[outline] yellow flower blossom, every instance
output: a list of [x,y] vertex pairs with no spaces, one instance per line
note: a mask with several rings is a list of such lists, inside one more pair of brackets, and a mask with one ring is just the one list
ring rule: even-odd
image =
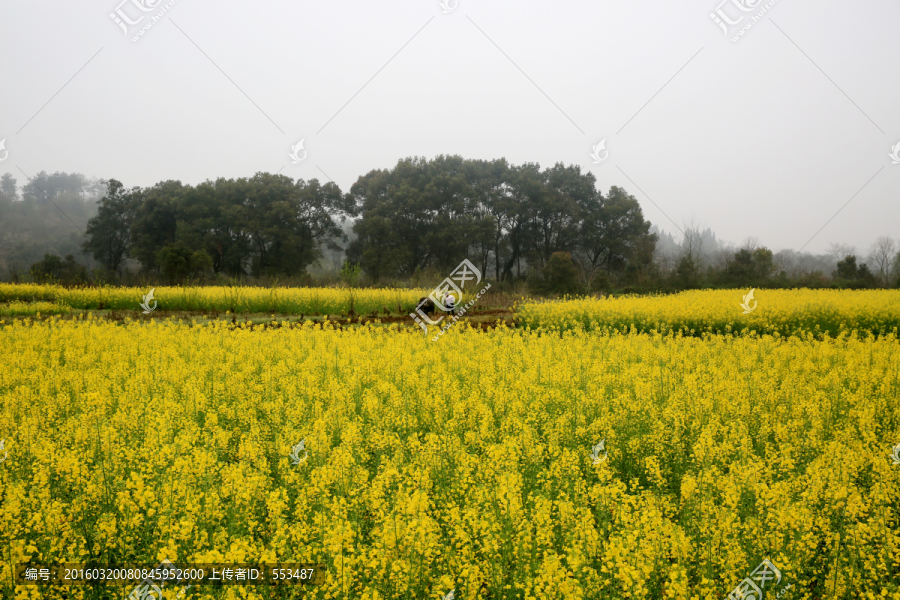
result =
[[[0,434],[10,455],[0,464],[0,597],[61,598],[57,591],[10,585],[17,562],[97,562],[145,564],[167,559],[187,564],[256,562],[324,564],[325,584],[304,589],[309,598],[443,598],[453,589],[457,600],[483,598],[723,598],[766,557],[780,568],[791,598],[897,597],[900,560],[900,470],[888,456],[900,439],[900,347],[895,335],[777,336],[763,333],[693,337],[652,333],[543,332],[501,329],[482,332],[459,326],[434,344],[417,332],[367,326],[341,331],[315,325],[266,331],[169,321],[113,323],[101,319],[16,320],[0,326]],[[196,586],[187,598],[269,598],[267,588]],[[608,459],[593,467],[590,452],[603,438]],[[308,459],[294,465],[288,454],[303,439]],[[775,302],[764,289],[757,294],[760,313]],[[71,587],[72,598],[89,598],[89,588]],[[300,590],[279,589],[277,599]]]

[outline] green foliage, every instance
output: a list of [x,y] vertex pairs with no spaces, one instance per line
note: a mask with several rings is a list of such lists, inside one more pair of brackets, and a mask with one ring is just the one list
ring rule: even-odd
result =
[[145,191],[143,200],[138,209],[131,227],[131,244],[128,251],[129,256],[139,261],[144,271],[161,271],[156,259],[159,249],[174,242],[176,237],[179,213],[178,198],[185,188],[179,181],[168,181],[160,183]]
[[582,173],[579,166],[558,164],[543,170],[536,164],[510,165],[504,160],[467,160],[457,156],[440,156],[431,161],[415,157],[399,161],[393,169],[373,171],[356,181],[349,196],[360,218],[353,228],[358,237],[349,247],[348,260],[360,264],[372,279],[407,277],[430,268],[447,273],[464,257],[471,258],[487,277],[489,268],[500,281],[522,276],[522,268],[544,267],[556,251],[574,254],[585,278],[602,268],[609,274],[620,272],[633,262],[642,269],[651,263],[655,239],[636,199],[619,188],[612,188],[608,199],[596,190],[596,180],[590,172]]
[[675,277],[676,285],[681,289],[697,289],[700,285],[700,267],[690,254],[687,254],[681,258],[675,271]]
[[751,250],[745,248],[736,252],[724,271],[724,278],[727,282],[745,285],[761,285],[775,270],[772,251],[763,247]]
[[187,278],[190,273],[190,268],[191,250],[182,242],[178,242],[165,246],[157,253],[156,262],[160,265],[163,275],[168,279],[170,283],[182,282]]
[[608,292],[611,288],[611,283],[610,279],[605,271],[601,271],[594,274],[590,281],[589,291],[593,293],[603,292],[604,293]]
[[583,290],[579,282],[579,273],[570,253],[566,252],[555,252],[542,270],[542,277],[537,289],[542,293],[563,295],[568,294],[576,294]]
[[620,188],[613,186],[606,199],[599,195],[591,199],[580,226],[578,242],[581,255],[591,271],[602,268],[609,274],[626,271],[627,266],[632,265],[640,272],[651,264],[657,236],[649,233],[650,223],[644,220],[642,211],[636,199]]
[[838,262],[833,275],[835,282],[839,287],[860,288],[872,288],[877,286],[877,277],[871,272],[866,264],[857,265],[857,257],[854,255],[848,255],[843,260]]
[[42,283],[52,283],[56,282],[66,284],[70,284],[85,283],[88,279],[86,267],[76,262],[73,255],[67,255],[64,261],[57,255],[46,254],[41,261],[32,265],[30,271],[35,281]]
[[340,277],[342,282],[349,287],[354,287],[358,284],[362,271],[361,266],[357,264],[353,264],[346,260],[345,259],[340,271]]
[[[137,259],[145,272],[162,272],[171,280],[180,280],[207,270],[235,277],[249,273],[255,277],[296,276],[304,274],[307,267],[320,257],[320,247],[337,248],[336,240],[346,238],[334,218],[346,212],[345,199],[337,185],[330,182],[322,185],[316,180],[295,182],[286,176],[259,173],[253,177],[230,180],[222,178],[192,187],[173,181],[162,182],[151,188],[127,190],[116,180],[110,180],[107,196],[102,199],[98,215],[88,223],[86,249],[110,271],[120,270],[126,257]],[[201,251],[213,262],[209,270],[204,263],[191,264],[192,255]],[[169,248],[164,263],[160,262],[160,249]]]
[[5,172],[0,179],[0,203],[8,205],[14,202],[18,199],[17,183],[15,178],[13,178],[11,174]]
[[856,257],[853,255],[849,255],[843,260],[838,262],[834,273],[835,277],[846,280],[853,280],[857,278],[858,268],[856,262]]
[[90,258],[82,253],[83,232],[90,218],[96,214],[97,206],[96,198],[102,195],[95,182],[78,175],[62,173],[48,174],[42,171],[33,176],[25,187],[25,194],[18,185],[16,179],[7,173],[0,176],[0,277],[22,279],[28,272],[31,265],[40,262],[47,253],[62,256],[72,254],[79,263],[87,264]]
[[190,277],[198,278],[212,271],[213,263],[212,258],[203,250],[192,251],[184,242],[178,241],[163,248],[157,253],[156,261],[161,268],[163,274],[170,283],[182,283]]
[[88,222],[86,233],[86,240],[83,245],[84,251],[92,255],[108,272],[117,273],[122,266],[131,243],[131,226],[141,199],[142,191],[137,187],[129,191],[125,189],[121,182],[111,178],[107,185],[107,194],[101,199],[97,215]]
[[206,251],[201,249],[202,250],[197,250],[191,255],[190,262],[191,273],[193,276],[200,277],[209,274],[213,271],[213,263],[212,259]]

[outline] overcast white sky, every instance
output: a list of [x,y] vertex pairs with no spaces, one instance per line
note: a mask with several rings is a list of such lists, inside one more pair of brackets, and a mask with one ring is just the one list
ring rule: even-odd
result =
[[[375,168],[390,168],[402,157],[447,154],[522,162],[579,164],[596,175],[601,191],[621,185],[639,200],[649,221],[672,233],[692,216],[722,239],[739,243],[751,235],[772,249],[800,248],[834,217],[805,250],[821,253],[833,241],[867,248],[877,235],[900,237],[900,167],[887,156],[900,140],[900,1],[779,0],[735,43],[730,38],[766,5],[758,0],[727,0],[719,9],[732,20],[745,15],[728,37],[710,17],[721,0],[492,1],[448,0],[455,8],[446,14],[437,0],[352,1],[179,0],[135,43],[130,38],[167,3],[151,0],[96,0],[66,1],[0,0],[0,134],[10,155],[0,166],[25,184],[25,173],[64,171],[121,180],[127,187],[174,179],[187,183],[280,171],[294,178],[332,178],[345,192],[357,177]],[[118,8],[131,19],[145,18],[126,33],[108,16]],[[287,152],[303,137],[308,157],[293,165]],[[588,153],[604,137],[609,158],[596,165]],[[141,13],[141,1],[156,8]],[[735,3],[756,8],[742,13]]]

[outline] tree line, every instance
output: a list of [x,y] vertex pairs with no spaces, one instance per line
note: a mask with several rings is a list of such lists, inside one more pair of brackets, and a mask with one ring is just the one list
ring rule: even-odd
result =
[[555,252],[568,253],[579,267],[585,282],[590,283],[599,272],[621,272],[629,268],[640,271],[650,265],[656,238],[636,199],[614,186],[606,197],[596,189],[596,180],[590,172],[582,173],[580,167],[558,164],[542,170],[537,164],[510,165],[506,160],[467,160],[457,156],[440,156],[430,161],[418,158],[403,159],[392,169],[374,170],[359,178],[349,192],[350,205],[358,219],[353,229],[357,237],[348,247],[348,260],[359,265],[371,278],[406,277],[429,267],[448,273],[466,256],[486,275],[500,281],[526,276],[531,271],[544,269]]
[[[92,257],[106,281],[130,276],[129,270],[169,283],[248,277],[303,281],[324,256],[345,258],[342,273],[360,273],[370,285],[440,279],[466,257],[488,277],[500,282],[526,282],[534,292],[579,293],[598,291],[652,292],[707,287],[891,287],[900,284],[900,253],[891,238],[878,238],[866,265],[847,247],[834,248],[833,258],[772,251],[751,241],[740,248],[720,244],[711,232],[685,225],[681,244],[650,225],[635,198],[615,185],[605,194],[597,190],[594,175],[574,165],[509,164],[505,159],[475,160],[443,155],[433,159],[405,158],[389,169],[373,170],[359,178],[346,193],[332,182],[293,180],[286,175],[259,173],[249,178],[219,179],[194,185],[168,180],[146,188],[127,188],[116,179],[100,182],[77,175],[40,173],[24,187],[21,202],[9,174],[0,179],[0,216],[53,214],[58,222],[65,216],[83,235],[69,227],[62,248],[73,249],[64,259],[52,253],[31,266],[31,276],[37,280],[86,281],[89,276],[79,257]],[[11,220],[4,229],[0,254],[29,227],[19,228]],[[39,246],[39,237],[29,233],[32,256]]]
[[220,179],[193,186],[167,180],[148,188],[126,188],[117,180],[109,180],[106,194],[100,201],[98,213],[87,225],[84,249],[111,273],[121,273],[127,258],[136,260],[144,272],[161,275],[176,281],[212,273],[230,276],[298,275],[320,256],[322,245],[334,247],[344,234],[335,219],[347,214],[346,197],[335,183],[320,184],[316,178],[308,182],[281,175],[259,173],[251,178]]
[[339,223],[352,218],[354,240],[346,247],[347,263],[358,266],[371,281],[407,278],[426,269],[450,270],[467,256],[487,275],[502,281],[524,276],[528,269],[545,268],[554,252],[567,252],[576,260],[588,282],[600,271],[610,273],[647,267],[652,260],[655,239],[636,199],[614,186],[607,197],[597,191],[594,175],[561,163],[543,170],[536,164],[510,165],[504,159],[489,161],[440,156],[432,160],[413,158],[402,160],[392,169],[374,170],[361,177],[345,194],[332,182],[307,181],[266,173],[239,179],[220,179],[192,186],[175,181],[162,182],[150,188],[127,188],[118,180],[110,180],[95,217],[88,221],[84,249],[111,273],[120,273],[128,257],[137,261],[143,271],[177,279],[209,273],[233,276],[298,276],[320,257],[324,248],[338,249],[349,240]]

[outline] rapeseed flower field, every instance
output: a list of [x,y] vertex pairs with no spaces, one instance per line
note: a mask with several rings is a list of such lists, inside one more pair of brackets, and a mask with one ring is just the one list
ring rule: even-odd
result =
[[15,301],[6,303],[0,304],[0,317],[30,316],[34,317],[38,317],[42,315],[56,315],[71,314],[75,312],[71,307],[60,303],[39,301],[35,302],[21,302]]
[[[340,330],[320,324],[262,329],[217,322],[204,325],[159,320],[118,323],[88,317],[8,320],[0,327],[0,435],[8,455],[0,465],[0,593],[5,598],[63,598],[59,590],[11,585],[12,567],[20,562],[201,563],[258,561],[325,563],[329,573],[318,587],[189,589],[188,598],[441,599],[505,599],[725,599],[765,558],[778,567],[782,580],[768,582],[765,597],[799,599],[900,598],[900,467],[890,456],[900,440],[900,345],[894,334],[825,336],[703,335],[495,329],[481,333],[459,324],[434,344],[416,328],[363,326]],[[68,587],[69,598],[123,598],[123,588]],[[309,455],[297,465],[289,456],[300,440]]]
[[664,296],[572,299],[567,301],[525,302],[519,307],[518,316],[523,326],[553,330],[583,329],[587,331],[692,332],[728,333],[746,330],[779,335],[807,334],[836,336],[845,331],[859,330],[880,334],[897,331],[900,326],[900,290],[753,290],[754,298],[746,304],[751,310],[745,313],[741,306],[743,297],[749,293],[745,290],[690,291]]
[[[350,312],[351,307],[356,314],[382,313],[385,308],[391,311],[411,312],[415,307],[416,302],[430,291],[422,289],[368,288],[266,288],[237,286],[225,287],[161,287],[154,288],[154,300],[159,311],[262,313],[332,315]],[[42,314],[64,314],[74,309],[98,310],[103,309],[139,311],[143,296],[149,292],[149,288],[107,287],[81,287],[67,288],[55,285],[27,284],[0,284],[0,303],[44,302],[50,304]],[[53,303],[62,308],[54,310]],[[21,307],[11,306],[7,310]]]

